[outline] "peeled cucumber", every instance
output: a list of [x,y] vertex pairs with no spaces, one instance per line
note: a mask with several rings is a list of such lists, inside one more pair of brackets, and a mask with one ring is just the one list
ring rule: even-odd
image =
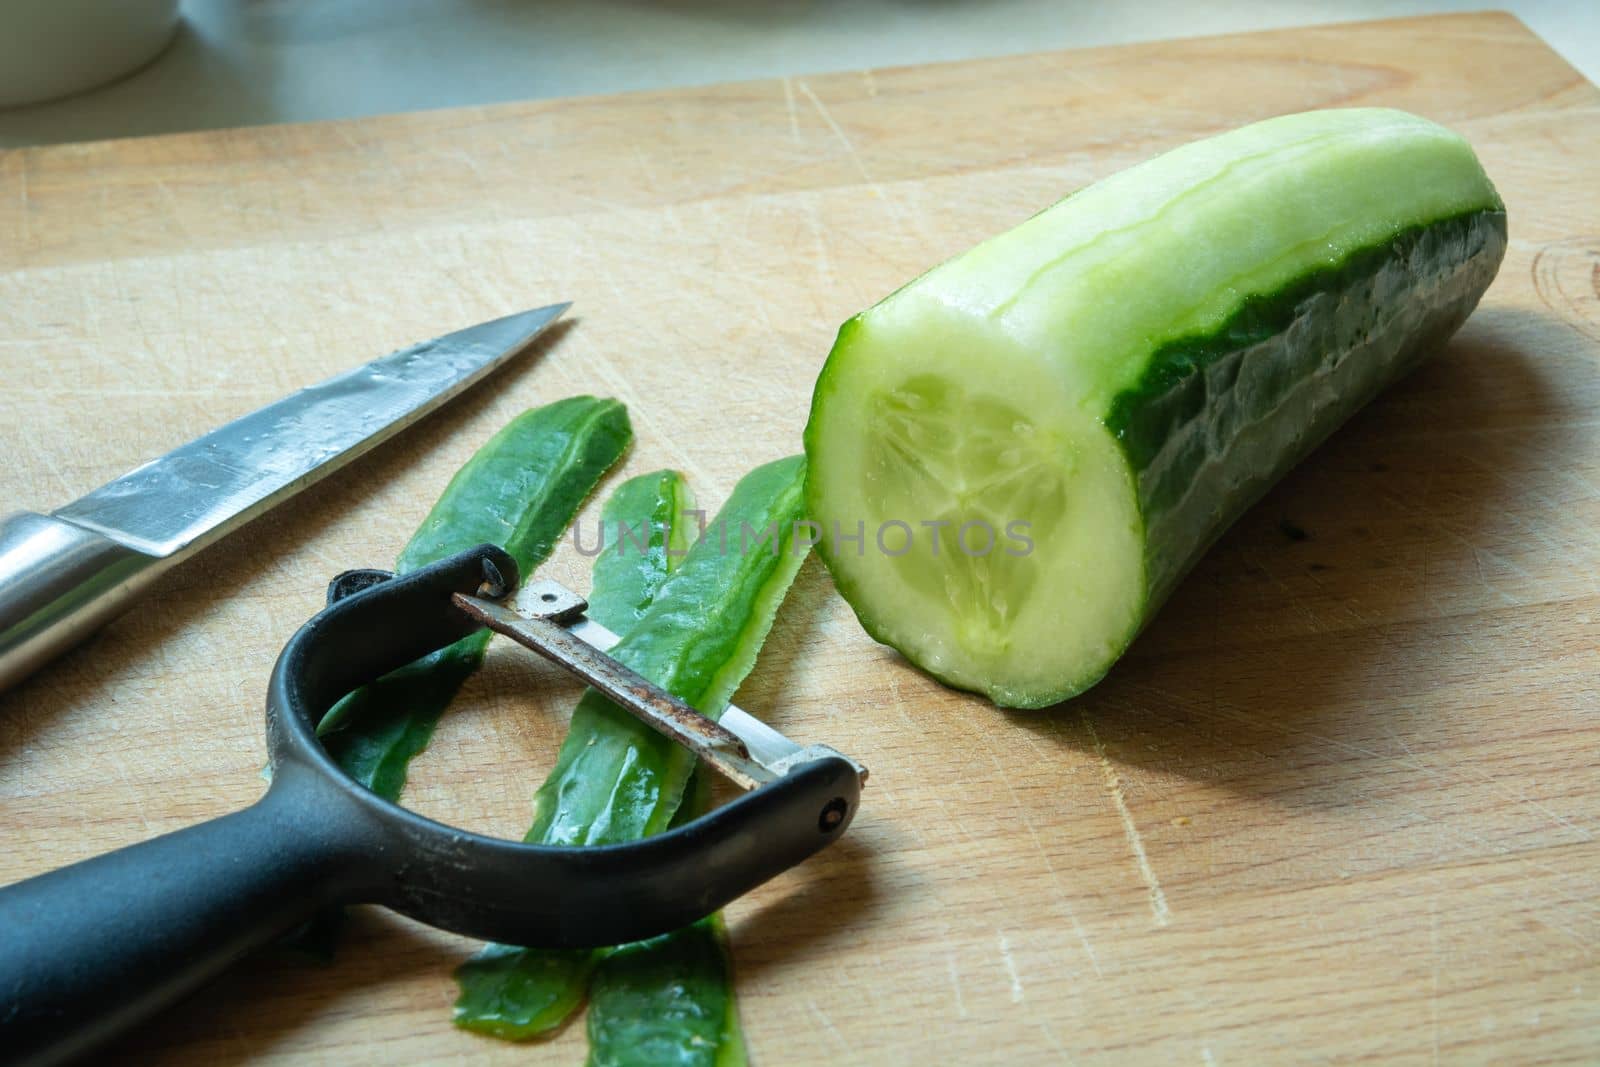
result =
[[1459,328],[1493,279],[1507,245],[1505,208],[1466,140],[1433,122],[1391,109],[1341,109],[1283,116],[1190,144],[1098,182],[922,276],[844,324],[817,381],[806,435],[808,512],[820,528],[820,552],[866,630],[945,683],[982,693],[1001,706],[1042,707],[1083,692],[1104,675],[1195,561],[1243,510],[1359,408]]

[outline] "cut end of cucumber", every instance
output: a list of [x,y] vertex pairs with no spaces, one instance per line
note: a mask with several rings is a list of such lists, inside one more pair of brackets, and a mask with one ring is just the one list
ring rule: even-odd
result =
[[814,476],[808,482],[809,513],[821,527],[823,556],[868,632],[946,683],[982,693],[1002,706],[1037,707],[1060,701],[1094,684],[1132,639],[1144,601],[1142,544],[1135,492],[1117,442],[1103,426],[1083,415],[1043,364],[1020,355],[1004,362],[1005,374],[985,375],[982,368],[1006,342],[968,320],[925,306],[915,314],[887,308],[846,325],[819,389],[806,439]]

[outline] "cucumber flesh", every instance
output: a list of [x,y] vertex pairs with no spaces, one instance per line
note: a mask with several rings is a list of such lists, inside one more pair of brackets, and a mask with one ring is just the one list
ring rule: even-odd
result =
[[817,383],[806,438],[809,512],[822,528],[821,554],[867,630],[940,679],[1008,706],[1039,707],[1075,695],[1101,678],[1204,549],[1261,493],[1371,397],[1461,324],[1492,279],[1506,246],[1504,207],[1465,140],[1431,122],[1397,111],[1357,108],[1284,116],[1178,149],[1085,189],[1013,229],[936,268],[844,325]]

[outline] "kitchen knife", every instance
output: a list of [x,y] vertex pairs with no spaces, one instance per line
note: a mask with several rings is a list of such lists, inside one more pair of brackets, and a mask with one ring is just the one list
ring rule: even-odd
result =
[[561,303],[504,317],[403,349],[283,398],[155,459],[48,515],[19,511],[0,520],[0,689],[8,688],[115,617],[162,572],[282,501],[338,469],[442,405],[527,346],[568,308]]

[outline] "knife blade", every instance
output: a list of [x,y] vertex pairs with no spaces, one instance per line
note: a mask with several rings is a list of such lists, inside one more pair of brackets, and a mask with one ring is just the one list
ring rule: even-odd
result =
[[493,320],[396,351],[267,405],[139,467],[47,515],[21,511],[0,520],[0,689],[8,688],[115,617],[162,572],[285,499],[329,475],[446,403],[527,347],[570,306],[560,303]]

